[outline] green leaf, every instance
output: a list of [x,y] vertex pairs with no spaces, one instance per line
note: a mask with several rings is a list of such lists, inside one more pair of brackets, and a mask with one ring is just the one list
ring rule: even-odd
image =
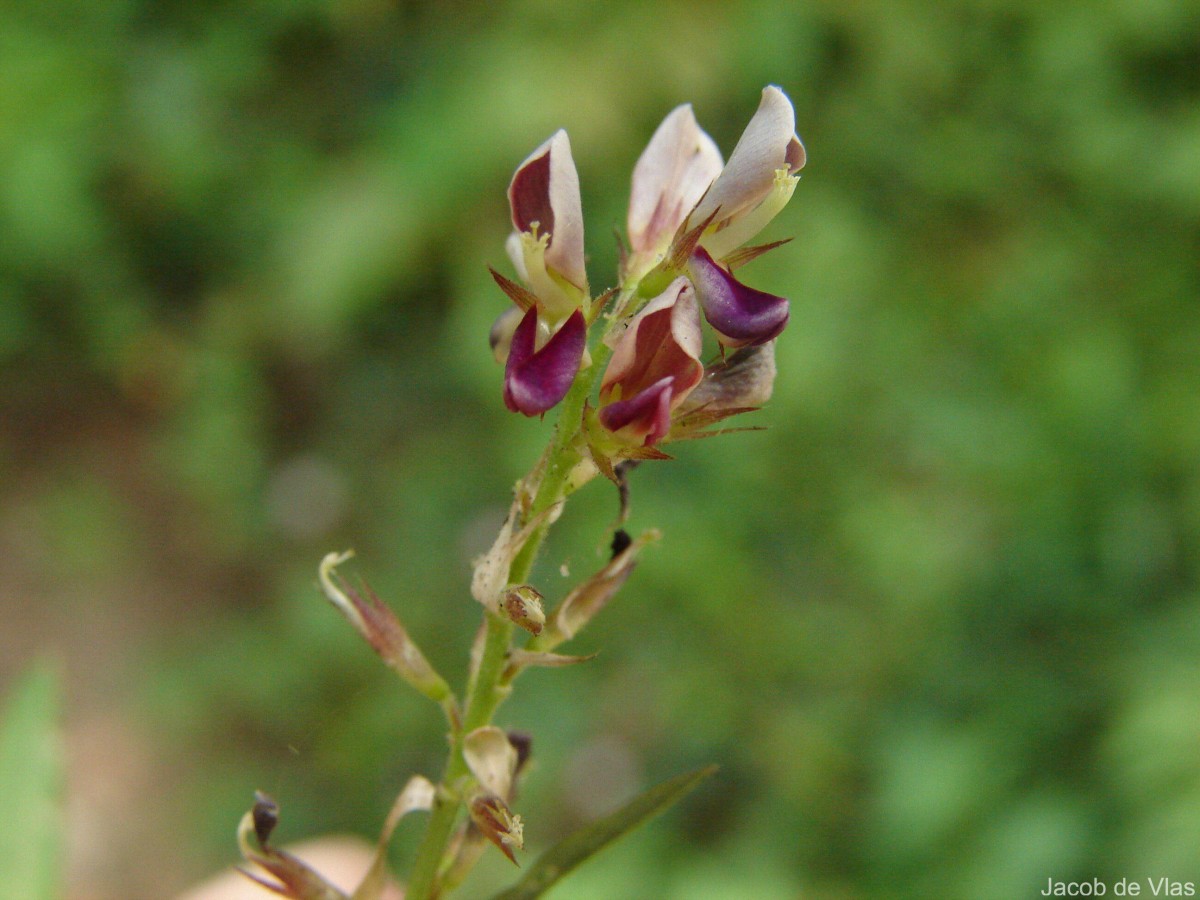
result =
[[594,822],[569,836],[543,854],[515,886],[496,896],[492,900],[530,900],[540,896],[580,864],[612,843],[680,800],[716,771],[715,764],[674,777],[646,791],[615,812]]
[[30,900],[51,900],[60,894],[62,751],[58,729],[59,695],[59,678],[57,670],[51,664],[41,663],[30,668],[13,687],[0,723],[0,831],[0,896],[26,898]]

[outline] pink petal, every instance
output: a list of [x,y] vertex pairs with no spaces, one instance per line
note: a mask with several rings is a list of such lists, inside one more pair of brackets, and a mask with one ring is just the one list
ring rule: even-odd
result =
[[803,145],[795,134],[794,109],[784,93],[773,85],[763,90],[759,107],[746,128],[722,172],[697,207],[690,220],[697,223],[719,208],[717,226],[747,212],[759,204],[771,190],[776,170],[786,168],[791,174],[803,167],[806,158]]
[[529,416],[540,415],[560,402],[572,385],[585,349],[586,327],[581,311],[576,310],[540,350],[535,350],[537,327],[537,307],[532,307],[525,314],[513,334],[505,370],[504,387],[504,400],[508,409]]
[[738,282],[731,274],[713,260],[706,250],[701,247],[696,249],[689,261],[689,272],[706,319],[715,329],[722,344],[728,347],[739,347],[764,343],[776,337],[786,326],[789,316],[789,303],[785,298],[755,290]]
[[641,441],[644,446],[651,446],[666,435],[670,428],[673,378],[668,376],[627,400],[615,402],[601,408],[598,415],[602,425],[609,430],[631,441]]
[[560,129],[528,157],[515,172],[508,191],[513,225],[517,232],[529,232],[534,222],[538,223],[540,234],[550,234],[550,241],[545,256],[547,266],[582,290],[586,290],[583,224],[579,183],[567,133]]
[[698,125],[690,105],[686,104],[676,108],[663,120],[636,164],[633,174],[628,223],[630,245],[634,252],[652,254],[668,242],[721,170],[722,157],[715,143]]
[[681,402],[703,377],[703,364],[699,361],[703,340],[695,291],[686,279],[678,278],[660,295],[650,301],[634,318],[618,340],[601,384],[600,395],[602,401],[620,387],[622,397],[628,399],[668,376],[674,378],[674,404]]

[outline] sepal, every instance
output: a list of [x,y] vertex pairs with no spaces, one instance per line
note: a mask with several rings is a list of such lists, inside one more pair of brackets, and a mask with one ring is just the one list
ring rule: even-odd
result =
[[537,297],[528,289],[522,285],[509,279],[490,266],[488,269],[493,279],[505,294],[514,302],[521,312],[525,312],[536,305]]
[[595,658],[597,654],[578,656],[518,649],[512,651],[509,655],[502,682],[509,683],[526,668],[540,667],[551,668],[562,668],[576,665],[590,661]]
[[737,269],[766,253],[793,240],[792,238],[785,238],[764,244],[741,248],[725,255],[721,261],[730,271]]

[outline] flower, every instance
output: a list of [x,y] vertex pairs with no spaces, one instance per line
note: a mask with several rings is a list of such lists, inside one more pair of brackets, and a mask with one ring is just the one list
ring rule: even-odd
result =
[[628,443],[650,446],[662,439],[670,429],[672,412],[700,382],[705,370],[699,359],[702,347],[702,338],[695,292],[690,282],[682,277],[674,280],[662,294],[648,302],[618,339],[601,383],[599,421],[608,430]]
[[721,170],[723,162],[719,149],[709,136],[699,127],[689,103],[676,108],[661,123],[634,168],[627,222],[629,241],[632,255],[626,266],[627,276],[638,277],[660,261],[680,225],[684,222]]
[[[787,299],[749,288],[735,279],[729,270],[775,245],[736,250],[758,233],[788,203],[807,155],[795,131],[794,111],[788,97],[775,85],[763,89],[759,107],[744,131],[728,162],[722,166],[720,153],[709,137],[698,127],[689,105],[676,108],[661,124],[635,167],[628,218],[631,255],[625,265],[626,277],[640,279],[646,295],[658,289],[667,278],[686,273],[692,282],[700,305],[724,348],[758,345],[777,337],[790,317]],[[649,394],[640,402],[651,403]]]
[[561,129],[539,147],[517,168],[508,190],[513,230],[507,245],[508,252],[527,289],[492,271],[494,278],[519,307],[503,313],[494,325],[489,339],[498,360],[505,362],[504,401],[509,410],[531,416],[543,414],[566,397],[586,351],[586,325],[580,308],[588,296],[584,254],[583,225],[578,179],[567,134]]
[[763,89],[759,107],[744,131],[726,165],[695,208],[687,221],[698,224],[712,217],[699,242],[714,257],[719,259],[746,243],[761,231],[789,201],[798,179],[797,172],[806,164],[805,148],[795,132],[794,109],[786,96],[778,87],[770,86]]
[[507,250],[521,278],[531,287],[546,320],[552,323],[561,322],[582,304],[588,293],[584,251],[583,222],[578,178],[566,132],[560,129],[528,157],[516,170],[508,190],[514,232],[508,240]]

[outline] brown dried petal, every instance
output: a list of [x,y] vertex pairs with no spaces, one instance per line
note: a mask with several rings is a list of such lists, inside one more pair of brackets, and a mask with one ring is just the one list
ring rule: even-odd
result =
[[594,575],[571,591],[553,612],[541,637],[536,643],[536,651],[548,651],[575,636],[595,615],[599,613],[625,582],[635,565],[641,549],[650,543],[659,539],[660,533],[656,530],[649,530],[642,534]]

